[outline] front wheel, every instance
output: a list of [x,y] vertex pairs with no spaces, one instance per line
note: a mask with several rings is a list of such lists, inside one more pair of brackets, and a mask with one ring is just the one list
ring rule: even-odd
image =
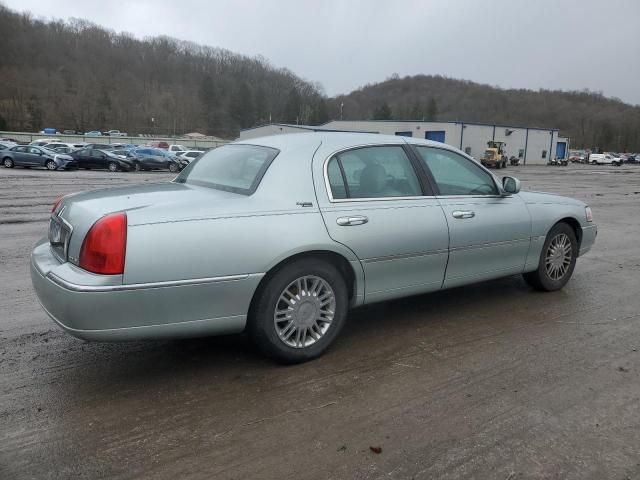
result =
[[326,351],[337,336],[345,323],[348,306],[348,295],[346,283],[338,269],[331,264],[318,259],[303,259],[287,265],[268,279],[266,284],[257,292],[251,307],[248,324],[248,331],[255,344],[266,354],[285,363],[300,363],[317,357]]
[[140,172],[141,170],[141,165],[139,163],[135,163],[134,168],[134,169],[136,172]]
[[118,171],[118,167],[117,163],[113,162],[109,162],[108,166],[108,170],[111,172],[116,172]]
[[178,164],[174,163],[171,163],[169,166],[169,171],[173,173],[177,173],[179,171],[179,167]]
[[52,160],[48,160],[45,165],[45,167],[49,170],[56,170],[57,168],[57,167],[56,163]]
[[578,254],[578,246],[576,236],[574,231],[567,223],[557,223],[550,231],[547,236],[540,256],[538,268],[534,271],[523,274],[525,281],[537,290],[546,291],[555,291],[564,287],[569,280],[573,272]]
[[3,159],[3,164],[5,168],[12,168],[14,167],[14,163],[12,159],[8,157]]

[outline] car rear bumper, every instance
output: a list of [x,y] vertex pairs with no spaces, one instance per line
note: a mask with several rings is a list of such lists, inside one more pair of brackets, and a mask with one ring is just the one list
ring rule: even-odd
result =
[[48,242],[44,238],[34,249],[31,258],[31,274],[33,286],[39,301],[48,315],[65,331],[82,339],[100,341],[122,341],[159,338],[175,338],[214,335],[240,332],[244,329],[249,303],[263,274],[244,275],[148,284],[122,285],[120,276],[105,276],[89,273],[69,263],[60,263],[52,253]]
[[594,245],[597,234],[597,227],[594,223],[586,227],[582,227],[582,239],[581,239],[579,256],[586,254],[592,247]]

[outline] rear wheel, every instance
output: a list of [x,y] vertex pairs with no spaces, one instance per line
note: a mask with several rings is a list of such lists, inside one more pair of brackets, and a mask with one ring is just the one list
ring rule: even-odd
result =
[[52,160],[48,160],[45,165],[45,167],[49,170],[56,170],[57,166],[55,162]]
[[558,223],[549,232],[546,239],[540,256],[538,268],[534,271],[523,274],[525,281],[537,290],[546,291],[553,291],[558,290],[565,286],[569,280],[574,270],[578,252],[578,246],[576,236],[574,231],[567,223]]
[[268,279],[266,284],[256,293],[249,316],[248,331],[255,344],[266,354],[286,363],[300,363],[317,357],[326,351],[337,336],[345,323],[348,306],[348,296],[346,283],[338,269],[331,264],[317,259],[302,259],[285,266]]
[[8,157],[7,157],[3,159],[3,164],[5,168],[12,168],[14,167],[14,163],[12,159]]
[[118,170],[118,166],[116,162],[109,162],[108,166],[108,170],[111,172],[117,172]]

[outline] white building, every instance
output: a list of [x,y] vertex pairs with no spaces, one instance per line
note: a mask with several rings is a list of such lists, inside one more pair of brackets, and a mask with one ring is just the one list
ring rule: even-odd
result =
[[559,131],[555,129],[459,122],[434,122],[386,120],[349,121],[343,120],[335,120],[316,127],[310,126],[279,124],[269,124],[240,131],[241,140],[276,134],[315,131],[342,131],[375,133],[417,137],[442,142],[455,147],[478,159],[487,147],[487,142],[491,140],[506,142],[505,152],[509,158],[513,156],[520,158],[523,164],[546,164],[550,158],[567,158],[569,149],[569,138],[559,136]]

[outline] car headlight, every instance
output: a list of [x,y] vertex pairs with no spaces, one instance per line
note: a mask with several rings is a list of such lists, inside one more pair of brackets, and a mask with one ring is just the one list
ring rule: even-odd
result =
[[593,216],[591,208],[588,205],[586,208],[585,206],[585,211],[586,221],[589,222],[593,222]]

